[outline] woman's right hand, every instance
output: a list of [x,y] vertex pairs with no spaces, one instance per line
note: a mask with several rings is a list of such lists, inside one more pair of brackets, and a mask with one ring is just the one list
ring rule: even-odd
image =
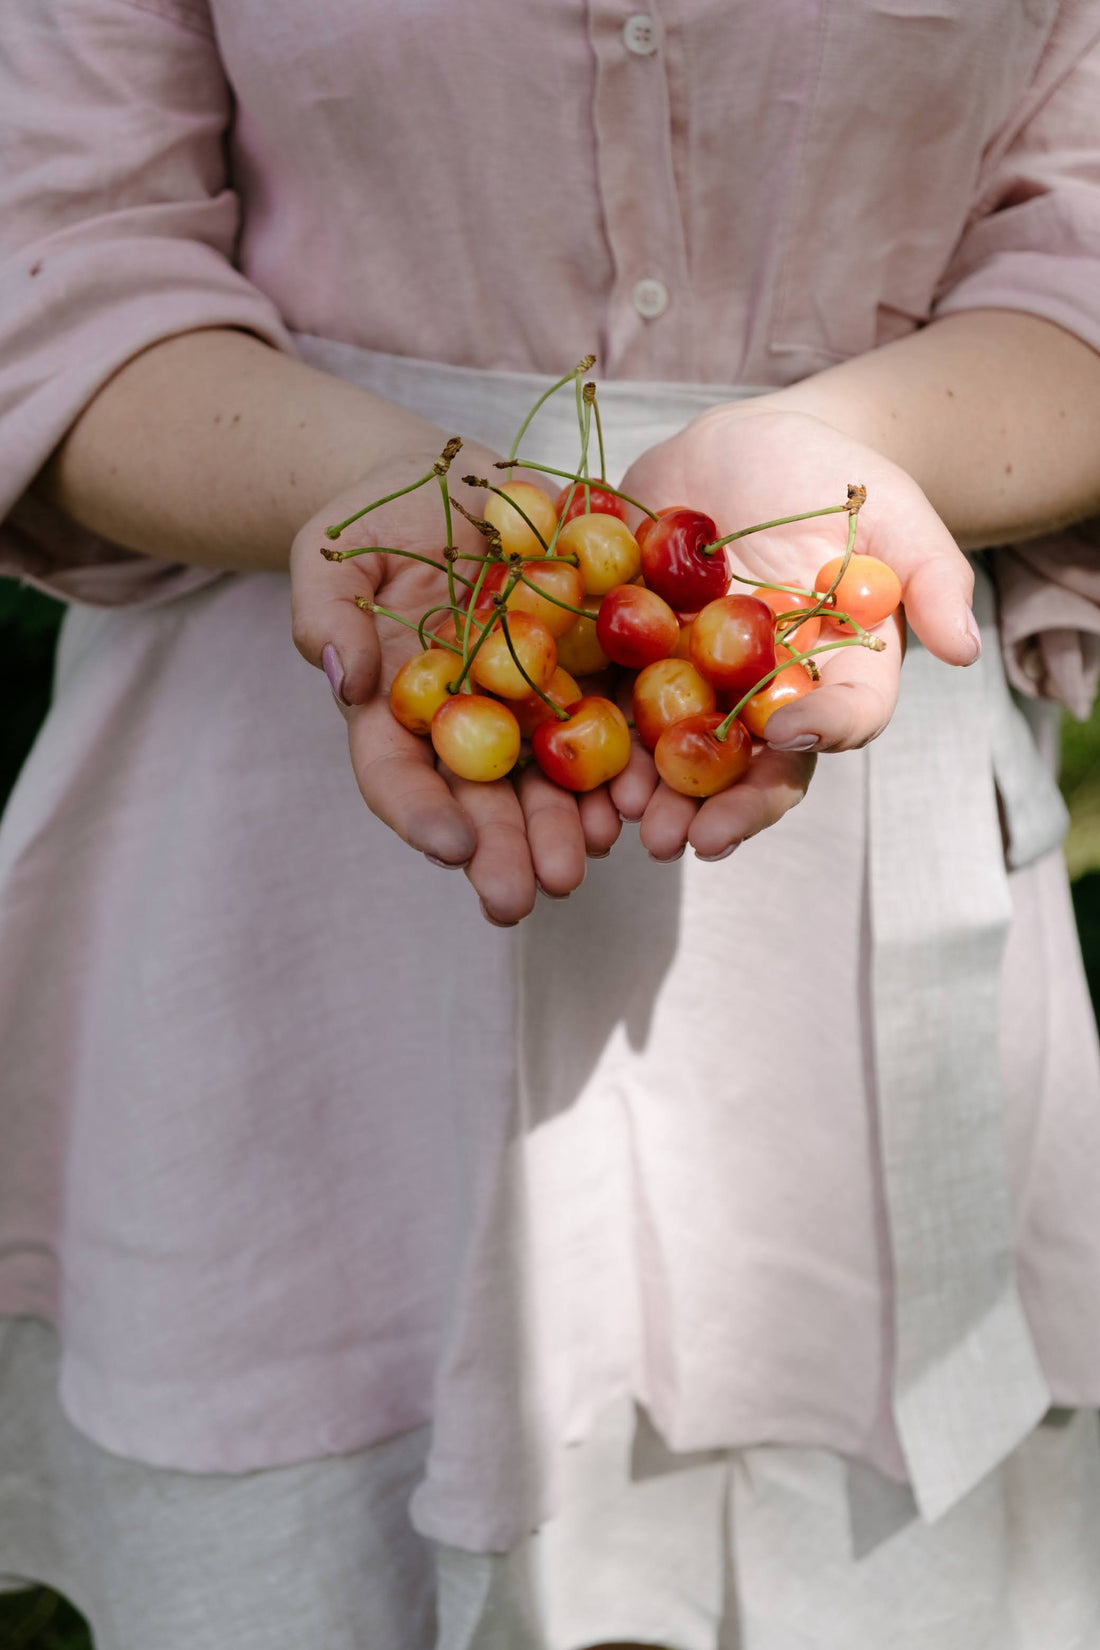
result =
[[[604,787],[580,799],[550,783],[532,763],[520,777],[487,784],[463,781],[439,766],[430,742],[405,730],[391,715],[387,692],[399,668],[419,647],[415,634],[396,621],[362,611],[355,598],[365,596],[417,623],[427,608],[449,600],[441,553],[445,539],[440,491],[435,481],[366,515],[341,534],[337,547],[344,551],[370,545],[390,545],[432,557],[432,566],[381,551],[338,562],[326,560],[320,551],[334,548],[324,529],[428,472],[438,454],[425,452],[393,460],[326,504],[297,534],[291,553],[294,640],[303,657],[326,673],[348,726],[351,761],[362,794],[369,808],[410,845],[438,863],[464,868],[491,923],[510,926],[532,910],[538,888],[557,898],[571,893],[583,880],[587,858],[608,852],[622,825]],[[454,539],[459,551],[483,555],[485,539],[454,511]],[[460,459],[461,468],[489,475],[495,454],[467,446]],[[452,491],[474,514],[481,515],[486,496],[449,479]]]

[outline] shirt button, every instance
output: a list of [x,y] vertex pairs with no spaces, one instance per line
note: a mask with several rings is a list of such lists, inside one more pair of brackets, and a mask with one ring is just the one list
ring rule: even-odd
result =
[[633,303],[638,314],[646,320],[658,319],[667,309],[670,299],[669,291],[663,282],[655,278],[643,278],[636,283],[633,290]]
[[649,56],[658,51],[654,24],[651,16],[639,13],[629,17],[623,27],[623,38],[628,51],[640,56]]

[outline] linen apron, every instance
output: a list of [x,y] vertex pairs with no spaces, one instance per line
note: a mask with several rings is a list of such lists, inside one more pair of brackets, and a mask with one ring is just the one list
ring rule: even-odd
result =
[[[999,973],[1011,913],[998,796],[1007,826],[1007,859],[1015,869],[1030,863],[1062,841],[1066,810],[1027,720],[1004,679],[990,580],[979,564],[974,606],[984,641],[981,660],[966,671],[944,665],[911,637],[897,712],[885,733],[867,749],[867,845],[871,919],[870,972],[881,1149],[896,1300],[893,1419],[915,1501],[924,1518],[936,1518],[968,1492],[1032,1430],[1050,1402],[1015,1283],[1003,1130],[998,1030]],[[544,385],[535,376],[482,372],[387,356],[300,334],[296,343],[307,362],[364,386],[454,431],[503,451]],[[609,478],[619,479],[633,460],[709,407],[762,392],[751,387],[609,382],[600,385]],[[564,392],[544,406],[531,433],[543,461],[570,470],[577,462],[577,426],[573,398]],[[705,886],[712,868],[688,860],[682,875]],[[625,854],[617,863],[626,898],[635,867]],[[668,1416],[671,1437],[687,1448],[698,1443]]]

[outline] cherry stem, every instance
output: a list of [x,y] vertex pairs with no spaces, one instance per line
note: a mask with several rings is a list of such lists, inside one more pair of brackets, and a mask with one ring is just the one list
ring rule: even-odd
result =
[[[366,554],[386,554],[413,560],[434,568],[438,571],[443,571],[439,562],[430,556],[393,546],[370,546],[355,550],[333,552],[322,546],[320,553],[325,559],[336,562],[341,562]],[[455,577],[468,586],[471,581],[456,572]]]
[[532,679],[521,662],[511,639],[506,612],[500,611],[500,624],[508,650],[517,668],[534,693],[538,695],[554,712],[555,716],[560,720],[569,721],[569,713],[555,703]]
[[520,426],[510,449],[508,460],[502,462],[499,467],[512,469],[519,461],[515,458],[519,444],[538,411],[552,396],[572,380],[581,378],[595,363],[595,355],[587,355],[577,366],[553,384],[537,399]]
[[[446,469],[436,469],[444,511],[447,537],[446,550],[450,553],[445,556],[447,572],[449,601],[453,609],[456,605],[454,557],[453,520]],[[446,465],[449,469],[449,458]]]
[[585,384],[583,393],[586,403],[591,406],[593,416],[595,423],[600,461],[600,478],[602,483],[606,477],[606,462],[601,419],[597,400],[596,385],[590,382]]
[[506,501],[522,519],[543,547],[544,553],[548,548],[546,542],[530,517],[516,501],[502,489],[489,482],[486,478],[481,478],[470,475],[462,478],[464,483],[472,487],[485,489]]
[[[539,464],[525,459],[519,459],[515,461],[524,468],[556,476],[574,482],[577,486],[585,484],[586,477],[557,468]],[[606,482],[600,482],[602,489],[613,496],[620,498],[653,520],[658,520],[657,513],[620,489]],[[508,467],[505,461],[497,461],[494,467],[503,468]]]
[[447,648],[461,656],[461,649],[437,636],[432,644],[426,643],[422,628],[425,621],[432,613],[445,610],[441,607],[430,609],[423,615],[418,625],[400,614],[375,602],[370,598],[361,595],[354,598],[355,605],[365,612],[392,620],[418,633],[424,651],[435,645]]
[[580,617],[592,618],[593,614],[589,611],[578,608],[551,594],[521,571],[519,571],[519,580],[537,593],[543,599],[555,605]]
[[712,555],[730,543],[749,535],[779,526],[836,513],[851,513],[850,503],[799,513],[759,523],[736,531],[699,548],[703,554]]
[[792,665],[801,664],[822,652],[857,646],[865,647],[873,651],[885,651],[886,643],[881,639],[866,634],[862,636],[847,638],[810,649],[803,653],[791,651],[791,656],[778,664],[746,692],[715,730],[713,736],[720,741],[724,741],[733,722],[751,699],[777,675]]
[[336,540],[346,528],[362,517],[387,503],[391,502],[416,490],[434,478],[438,473],[434,465],[429,472],[417,480],[385,496],[370,503],[339,524],[326,527],[325,534],[331,540]]

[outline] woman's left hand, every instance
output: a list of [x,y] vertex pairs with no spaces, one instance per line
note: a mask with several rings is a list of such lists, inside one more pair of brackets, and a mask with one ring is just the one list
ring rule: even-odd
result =
[[[916,482],[894,463],[812,415],[772,407],[765,400],[714,409],[693,421],[682,433],[645,454],[624,477],[623,489],[654,509],[681,503],[714,517],[720,536],[759,521],[844,503],[848,484],[865,485],[868,497],[860,513],[856,550],[887,562],[902,579],[904,609],[877,629],[886,645],[881,653],[856,646],[822,654],[820,688],[772,714],[767,739],[744,781],[700,804],[671,791],[657,777],[652,758],[638,747],[629,767],[612,785],[612,798],[624,817],[640,819],[642,844],[658,859],[676,858],[689,843],[701,858],[719,858],[745,838],[774,823],[803,796],[812,776],[815,753],[855,749],[875,738],[889,724],[897,699],[906,619],[929,652],[952,665],[969,665],[980,653],[980,640],[970,607],[974,571]],[[729,546],[730,566],[751,578],[812,588],[819,568],[845,547],[849,516],[834,514],[761,532]],[[752,585],[732,583],[731,589],[751,593]]]

